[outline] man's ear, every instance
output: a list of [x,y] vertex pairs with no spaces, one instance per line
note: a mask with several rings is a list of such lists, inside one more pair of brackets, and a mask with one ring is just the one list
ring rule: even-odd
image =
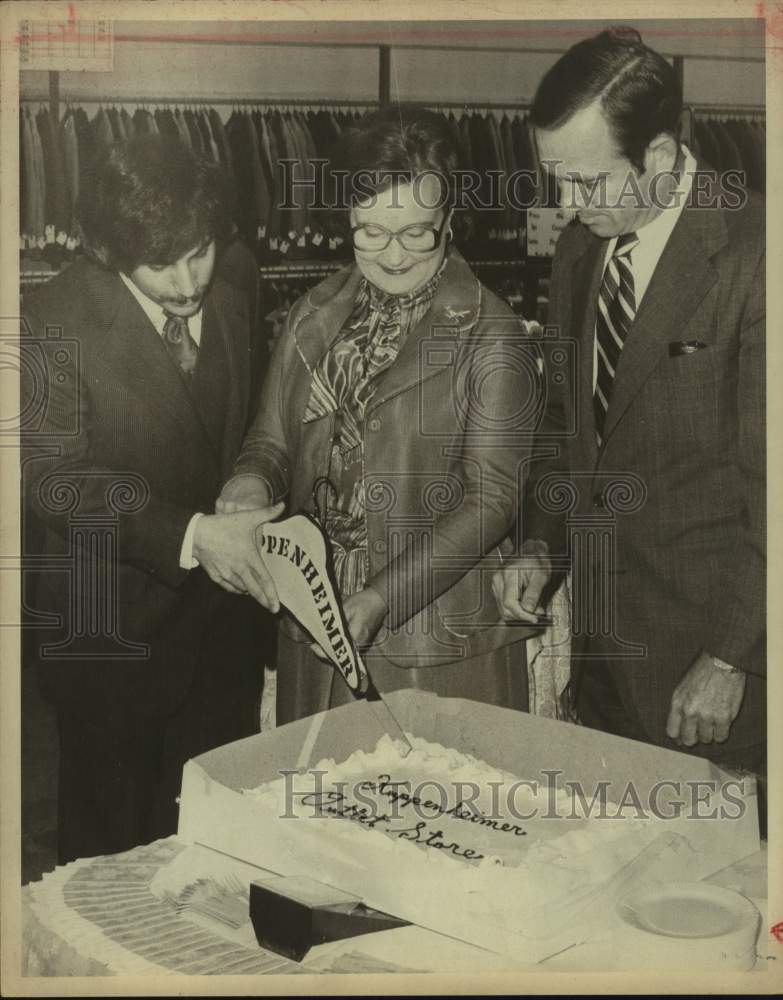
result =
[[661,172],[674,169],[674,165],[676,161],[678,152],[678,144],[674,136],[670,133],[662,132],[653,138],[646,148],[644,162],[646,171]]

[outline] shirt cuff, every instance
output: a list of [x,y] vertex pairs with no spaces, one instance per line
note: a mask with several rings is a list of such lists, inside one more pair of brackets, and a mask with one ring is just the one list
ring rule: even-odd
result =
[[713,655],[708,653],[707,655],[709,656],[713,664],[720,669],[726,672],[738,672],[735,667]]
[[205,514],[200,512],[194,514],[189,522],[185,533],[180,551],[180,555],[179,564],[182,569],[189,570],[196,568],[200,565],[197,560],[193,557],[193,544],[196,526],[198,522]]

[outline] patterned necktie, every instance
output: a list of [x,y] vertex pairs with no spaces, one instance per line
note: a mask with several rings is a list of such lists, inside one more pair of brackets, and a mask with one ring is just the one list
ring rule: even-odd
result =
[[196,365],[198,354],[198,347],[190,333],[187,318],[174,315],[164,311],[166,318],[163,331],[163,341],[169,353],[181,371],[187,376],[192,376]]
[[597,441],[600,447],[620,354],[636,313],[634,283],[630,254],[639,241],[635,232],[619,236],[614,251],[606,266],[599,294],[596,322],[597,374],[594,395],[594,407]]

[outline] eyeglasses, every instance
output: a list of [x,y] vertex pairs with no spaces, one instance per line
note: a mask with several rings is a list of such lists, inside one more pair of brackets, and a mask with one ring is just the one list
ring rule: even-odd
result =
[[447,214],[438,227],[421,224],[409,225],[400,230],[393,232],[379,225],[367,224],[351,227],[352,240],[354,248],[362,252],[381,252],[389,246],[392,240],[397,240],[404,249],[413,253],[424,253],[433,251],[440,245],[442,234],[448,220]]

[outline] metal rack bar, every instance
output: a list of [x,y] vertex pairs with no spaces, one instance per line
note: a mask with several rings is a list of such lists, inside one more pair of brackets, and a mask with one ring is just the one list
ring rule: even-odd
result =
[[[60,93],[58,97],[59,104],[97,104],[174,105],[276,107],[377,108],[380,102],[373,100],[344,99],[268,98],[197,97],[119,96],[65,96]],[[401,102],[407,105],[437,109],[498,110],[527,111],[531,105],[528,99],[510,102],[474,101],[415,100]],[[765,115],[765,106],[747,104],[693,103],[686,102],[685,107],[696,113],[727,113]],[[21,103],[46,103],[51,101],[51,94],[28,94],[20,97]]]
[[479,109],[508,110],[528,110],[531,103],[529,99],[523,99],[511,102],[500,102],[491,100],[485,101],[468,101],[420,100],[407,100],[400,103],[410,106],[432,108],[437,109],[448,108],[468,110]]
[[710,103],[694,104],[688,104],[684,105],[698,115],[700,112],[713,113],[729,113],[765,115],[767,109],[763,106],[746,104],[714,104]]
[[[59,100],[61,104],[100,104],[169,105],[289,107],[358,108],[377,108],[380,102],[372,100],[335,99],[277,98],[181,97],[95,95],[89,96],[70,96],[61,94]],[[469,110],[487,109],[500,110],[527,110],[531,104],[527,99],[514,102],[475,101],[412,100],[401,102],[407,105],[437,109],[446,108]],[[27,94],[20,97],[20,103],[45,103],[50,99],[46,94]]]

